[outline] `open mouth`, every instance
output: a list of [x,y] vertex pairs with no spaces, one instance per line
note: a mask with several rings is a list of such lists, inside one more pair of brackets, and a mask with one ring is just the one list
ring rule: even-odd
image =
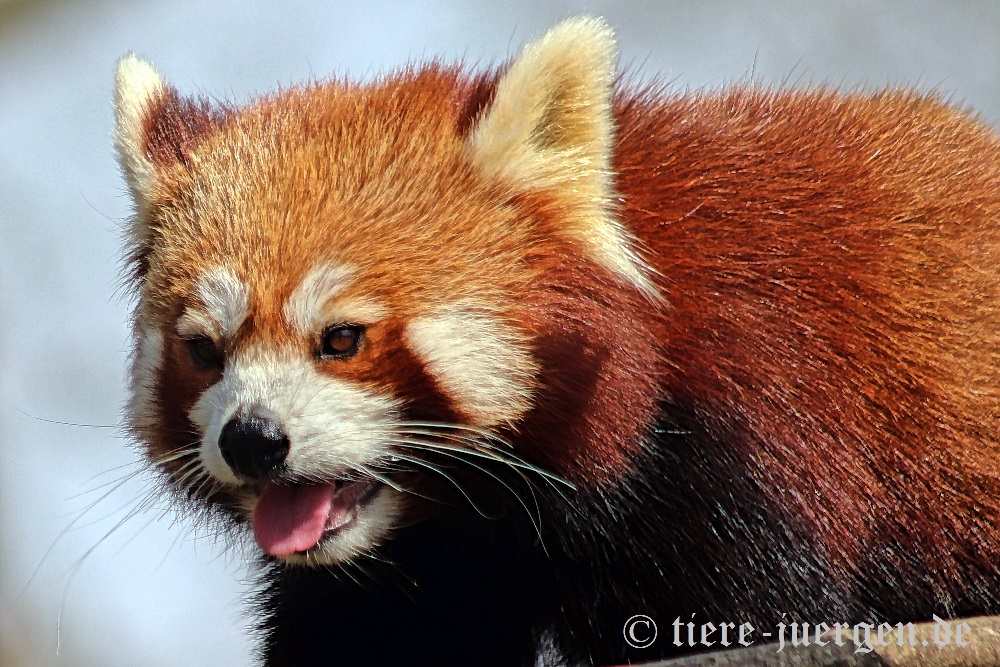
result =
[[257,542],[270,555],[283,558],[308,552],[324,541],[344,532],[358,520],[361,510],[377,495],[383,484],[374,478],[366,477],[350,481],[341,480],[320,484],[280,484],[268,481],[263,484],[252,518],[253,531]]

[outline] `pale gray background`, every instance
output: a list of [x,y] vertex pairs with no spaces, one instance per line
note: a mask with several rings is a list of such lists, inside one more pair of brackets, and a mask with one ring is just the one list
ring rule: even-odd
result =
[[0,665],[240,666],[250,664],[241,597],[245,592],[241,553],[225,554],[210,540],[153,508],[116,525],[146,494],[142,478],[127,479],[119,489],[107,488],[136,470],[134,454],[112,426],[119,421],[127,348],[127,303],[116,295],[120,225],[129,208],[112,154],[112,78],[116,59],[131,49],[152,60],[165,76],[183,90],[241,100],[272,87],[336,73],[361,79],[416,58],[437,55],[485,64],[503,59],[563,17],[583,12],[605,15],[618,32],[623,60],[647,75],[660,72],[678,87],[712,87],[749,78],[768,83],[939,87],[995,124],[1000,118],[1000,3],[978,2],[583,2],[267,2],[255,0],[20,1],[0,2]]

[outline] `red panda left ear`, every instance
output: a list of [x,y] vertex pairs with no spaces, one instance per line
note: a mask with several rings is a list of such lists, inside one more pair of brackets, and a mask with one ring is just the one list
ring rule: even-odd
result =
[[467,139],[473,161],[487,174],[508,181],[517,189],[549,191],[561,207],[562,234],[580,243],[589,256],[654,299],[658,293],[650,278],[651,271],[634,250],[634,241],[614,215],[611,163],[614,140],[612,101],[616,53],[613,31],[600,19],[579,17],[562,22],[522,51],[499,81],[492,102]]
[[120,59],[116,76],[115,104],[116,118],[116,147],[120,164],[137,209],[132,231],[133,240],[139,248],[146,245],[149,233],[147,215],[150,203],[165,174],[176,165],[186,163],[195,147],[218,125],[225,110],[213,110],[208,104],[181,97],[175,89],[167,85],[151,65],[132,53]]

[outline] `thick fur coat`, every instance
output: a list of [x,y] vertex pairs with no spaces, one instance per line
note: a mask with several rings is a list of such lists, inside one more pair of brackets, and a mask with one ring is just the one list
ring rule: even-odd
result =
[[252,531],[264,559],[259,610],[262,656],[267,665],[360,664],[607,664],[693,650],[664,639],[648,649],[630,649],[621,631],[629,616],[735,623],[913,621],[1000,611],[1000,400],[1000,142],[995,132],[966,111],[912,92],[771,91],[749,86],[691,95],[617,83],[613,37],[601,21],[583,18],[560,24],[501,70],[478,73],[436,63],[411,67],[366,85],[337,81],[292,87],[238,109],[183,97],[134,55],[123,59],[117,76],[117,148],[136,209],[129,236],[130,281],[137,298],[130,428],[185,509],[213,518],[233,537]]

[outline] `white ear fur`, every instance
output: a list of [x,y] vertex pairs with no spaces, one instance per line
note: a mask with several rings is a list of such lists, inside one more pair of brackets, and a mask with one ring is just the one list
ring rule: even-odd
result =
[[633,241],[612,212],[613,189],[610,168],[614,139],[612,100],[616,52],[613,32],[600,18],[580,17],[562,22],[537,41],[527,46],[499,81],[492,104],[470,134],[469,145],[473,161],[488,175],[510,181],[518,188],[554,191],[563,207],[563,233],[582,244],[589,256],[655,299],[658,293],[649,276],[651,271],[633,249]]
[[160,99],[166,90],[166,85],[151,65],[133,54],[128,54],[119,61],[116,77],[115,99],[116,125],[115,142],[119,161],[128,185],[135,201],[138,213],[142,216],[148,202],[148,194],[154,185],[156,172],[155,165],[146,148],[147,121],[152,105]]

